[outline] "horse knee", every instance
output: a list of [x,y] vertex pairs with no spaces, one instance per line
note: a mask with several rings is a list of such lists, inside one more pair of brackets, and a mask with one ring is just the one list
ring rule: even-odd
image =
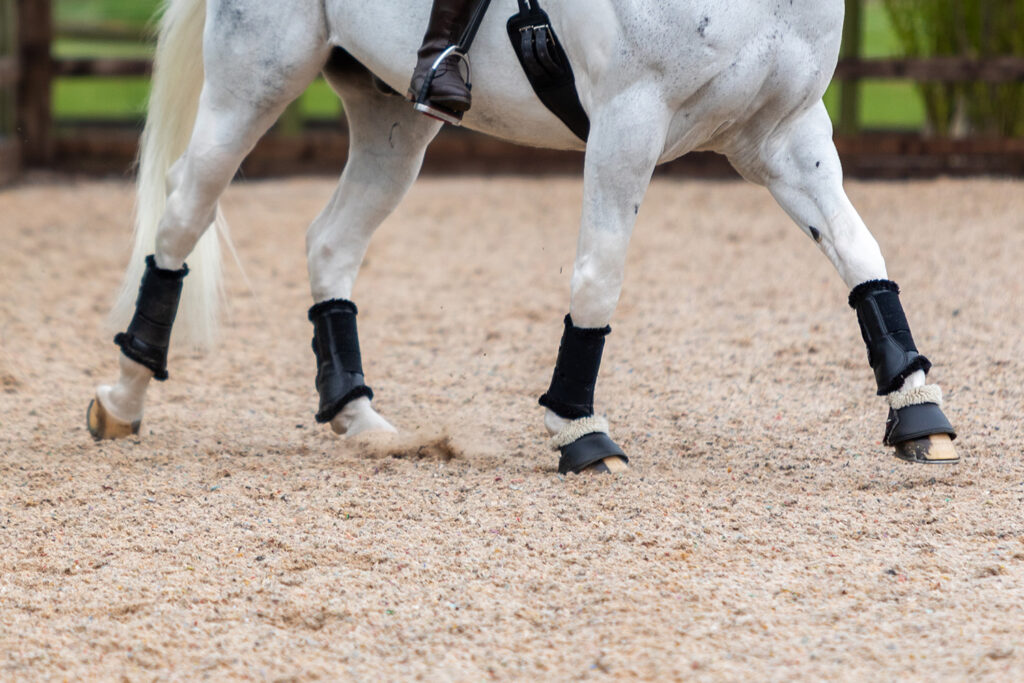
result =
[[572,277],[571,284],[572,299],[571,304],[571,315],[578,326],[586,328],[598,328],[608,324],[613,315],[619,299],[623,280],[621,269],[608,264],[604,268],[597,263],[577,264]]
[[843,281],[851,288],[863,282],[871,280],[887,279],[886,265],[877,241],[866,227],[862,225],[860,227],[848,230],[843,229],[835,230],[832,239],[833,261]]

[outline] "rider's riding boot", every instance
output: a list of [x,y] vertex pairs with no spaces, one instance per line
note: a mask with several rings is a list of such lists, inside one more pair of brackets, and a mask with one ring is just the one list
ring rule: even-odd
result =
[[462,57],[451,53],[441,61],[429,86],[425,88],[435,63],[445,50],[458,42],[469,21],[476,4],[476,0],[434,0],[429,22],[407,96],[417,104],[455,114],[454,118],[461,119],[461,113],[469,109],[471,104],[470,88],[464,79],[461,67]]

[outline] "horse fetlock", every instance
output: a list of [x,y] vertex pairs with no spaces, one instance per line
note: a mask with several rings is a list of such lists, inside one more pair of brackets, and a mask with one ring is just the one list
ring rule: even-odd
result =
[[554,411],[549,408],[545,410],[544,425],[550,436],[554,436],[563,430],[571,421],[559,415]]

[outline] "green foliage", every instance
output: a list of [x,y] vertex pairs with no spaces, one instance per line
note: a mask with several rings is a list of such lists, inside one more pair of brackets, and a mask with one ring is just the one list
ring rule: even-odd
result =
[[79,23],[113,22],[139,29],[146,28],[155,16],[161,0],[55,0],[54,5],[55,20],[58,24]]
[[[157,0],[55,0],[54,7],[58,38],[52,50],[57,57],[146,57],[152,54],[153,42],[144,38],[153,27],[161,2]],[[97,120],[112,119],[137,120],[143,115],[148,94],[148,80],[144,78],[120,77],[116,78],[61,78],[54,85],[54,108],[58,120]],[[293,125],[304,118],[338,118],[341,109],[339,100],[322,79],[318,79],[291,109],[286,119]]]
[[[1008,55],[1024,56],[1024,0],[883,0],[905,54],[916,57],[955,56],[978,58]],[[973,132],[1011,136],[1024,135],[1024,84],[945,83],[926,83],[919,86],[924,99],[929,124],[936,134],[945,135]]]

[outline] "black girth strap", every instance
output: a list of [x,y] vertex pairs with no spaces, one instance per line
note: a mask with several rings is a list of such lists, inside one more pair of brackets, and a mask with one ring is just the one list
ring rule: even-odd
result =
[[317,359],[316,387],[320,396],[319,410],[316,416],[317,422],[328,423],[351,401],[361,397],[373,398],[373,391],[365,385],[356,323],[357,307],[349,300],[336,299],[315,304],[309,311],[309,320],[314,324],[314,335],[312,347]]
[[567,315],[564,322],[565,326],[553,375],[549,389],[539,400],[540,405],[549,408],[563,418],[572,420],[593,415],[593,405],[595,389],[606,337],[611,331],[610,327],[587,329],[574,327],[571,316]]
[[587,141],[590,127],[589,117],[583,108],[579,98],[571,65],[565,52],[555,34],[548,16],[540,7],[538,0],[518,0],[520,12],[509,19],[507,29],[514,50],[531,85],[541,101],[553,113],[581,140]]
[[151,370],[156,380],[161,381],[168,380],[167,361],[170,339],[179,304],[184,278],[188,273],[187,266],[175,271],[161,269],[156,266],[154,255],[148,255],[146,259],[146,268],[140,286],[136,304],[136,311],[126,332],[116,335],[114,341],[121,349],[125,356]]
[[919,369],[927,373],[931,367],[931,362],[917,351],[906,317],[899,299],[899,289],[896,283],[886,280],[875,280],[862,283],[853,289],[849,298],[849,305],[856,310],[863,338],[868,350],[869,362],[874,371],[879,395],[883,396],[900,389],[905,379]]

